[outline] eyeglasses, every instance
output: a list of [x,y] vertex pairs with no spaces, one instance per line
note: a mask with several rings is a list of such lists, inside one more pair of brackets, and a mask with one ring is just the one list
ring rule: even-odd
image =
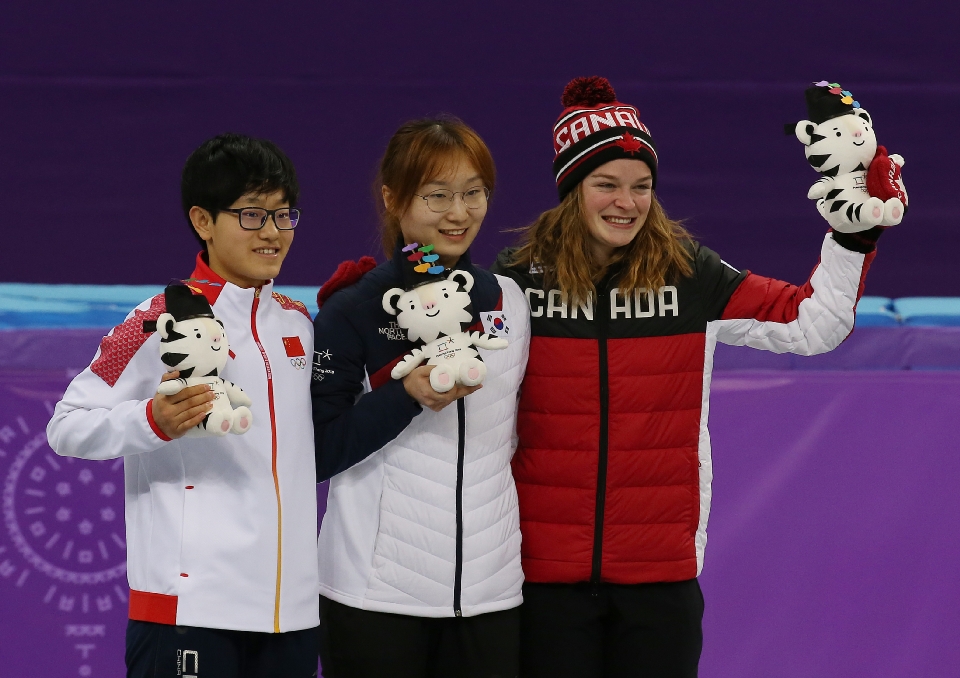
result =
[[277,230],[292,230],[296,227],[301,215],[300,209],[287,207],[270,210],[254,207],[246,207],[244,208],[225,208],[219,211],[232,213],[237,215],[241,228],[245,230],[260,230],[266,223],[268,218],[273,217]]
[[447,190],[436,190],[427,195],[414,194],[426,202],[428,209],[437,213],[445,212],[453,206],[455,195],[461,195],[463,203],[468,209],[477,209],[485,205],[489,198],[490,190],[485,187],[476,187],[460,192],[454,192]]

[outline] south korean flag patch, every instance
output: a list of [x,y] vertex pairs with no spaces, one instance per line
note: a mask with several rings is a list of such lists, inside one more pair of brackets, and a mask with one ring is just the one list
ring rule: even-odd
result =
[[504,313],[501,311],[491,311],[489,312],[484,312],[480,314],[485,333],[491,336],[498,337],[509,338],[510,329],[507,323]]

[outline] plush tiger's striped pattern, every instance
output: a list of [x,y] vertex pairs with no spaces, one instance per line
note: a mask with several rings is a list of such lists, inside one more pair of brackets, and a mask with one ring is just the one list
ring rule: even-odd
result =
[[[877,142],[870,115],[866,110],[859,108],[848,114],[835,117],[818,124],[805,120],[798,122],[795,128],[796,137],[805,145],[805,153],[808,163],[823,176],[808,190],[808,198],[817,200],[817,209],[834,230],[850,233],[866,230],[878,225],[889,226],[899,224],[904,210],[902,202],[894,198],[886,201],[870,196],[867,187],[867,171],[877,151]],[[890,156],[895,160],[903,161],[899,156]]]
[[240,434],[246,432],[252,424],[252,415],[248,407],[252,403],[244,392],[236,385],[219,377],[226,364],[230,348],[223,325],[219,320],[203,317],[176,321],[171,314],[166,313],[157,318],[157,330],[161,336],[160,347],[160,360],[172,370],[179,371],[178,378],[164,381],[159,385],[158,394],[172,395],[187,387],[203,384],[207,385],[214,393],[213,407],[202,422],[188,432],[187,436],[212,435],[221,436],[231,432]]

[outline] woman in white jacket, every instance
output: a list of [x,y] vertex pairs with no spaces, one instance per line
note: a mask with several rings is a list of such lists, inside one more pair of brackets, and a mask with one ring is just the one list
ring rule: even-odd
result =
[[[380,167],[378,186],[383,198],[383,249],[389,261],[377,267],[371,258],[345,263],[320,292],[311,387],[319,480],[332,477],[319,543],[321,591],[320,659],[327,677],[434,676],[516,676],[518,669],[518,607],[521,602],[520,540],[517,497],[509,463],[514,452],[517,394],[527,360],[529,321],[526,303],[516,283],[473,266],[468,251],[481,226],[496,176],[488,147],[473,130],[457,120],[419,120],[402,126],[390,141]],[[414,345],[381,303],[385,291],[403,285],[404,246],[413,243],[432,244],[442,266],[468,272],[475,282],[468,290],[473,313],[473,329],[508,338],[506,350],[480,352],[488,371],[482,387],[459,386],[441,395],[429,385],[430,366],[420,366],[400,381],[390,378],[391,370]]]

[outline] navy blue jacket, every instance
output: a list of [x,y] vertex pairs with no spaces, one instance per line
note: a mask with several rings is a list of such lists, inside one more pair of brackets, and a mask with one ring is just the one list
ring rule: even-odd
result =
[[[318,482],[325,480],[358,463],[397,437],[422,410],[420,404],[407,394],[402,381],[391,379],[390,372],[403,356],[418,346],[406,339],[406,333],[382,307],[382,295],[391,288],[404,286],[399,248],[393,258],[364,275],[359,281],[334,293],[320,309],[314,321],[315,333],[311,388]],[[475,323],[470,329],[482,331],[480,312],[498,310],[502,303],[499,283],[493,274],[471,264],[468,250],[453,268],[469,271],[476,281],[470,291]],[[371,391],[364,394],[364,383],[368,378]]]

